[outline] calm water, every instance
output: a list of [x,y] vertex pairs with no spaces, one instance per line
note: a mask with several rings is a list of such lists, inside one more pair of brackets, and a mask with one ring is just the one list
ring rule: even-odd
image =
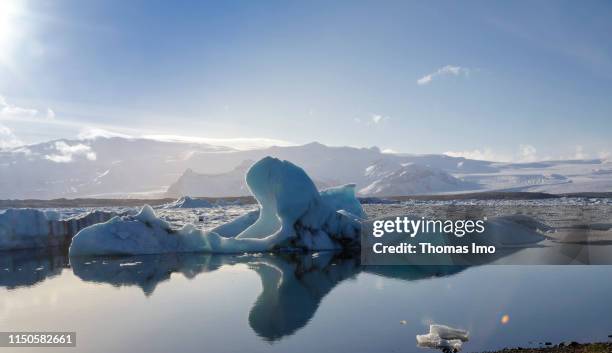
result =
[[[60,250],[55,253],[26,251],[0,254],[0,331],[77,331],[77,348],[39,348],[45,352],[62,351],[95,352],[306,352],[428,352],[416,346],[415,335],[427,332],[429,323],[440,323],[469,330],[472,338],[463,347],[467,352],[511,346],[537,345],[544,341],[558,342],[563,340],[602,341],[612,332],[612,266],[485,266],[465,268],[449,267],[360,267],[357,259],[321,253],[314,256],[226,256],[186,255],[83,259],[70,263]],[[501,318],[507,314],[510,320],[502,325]],[[22,348],[14,352],[37,351]]]

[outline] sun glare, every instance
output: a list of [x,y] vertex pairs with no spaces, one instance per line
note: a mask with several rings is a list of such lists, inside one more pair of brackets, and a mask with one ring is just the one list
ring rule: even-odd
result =
[[19,16],[22,14],[24,1],[22,0],[0,0],[0,63],[6,63],[6,61],[10,59],[11,52],[19,30],[17,21]]

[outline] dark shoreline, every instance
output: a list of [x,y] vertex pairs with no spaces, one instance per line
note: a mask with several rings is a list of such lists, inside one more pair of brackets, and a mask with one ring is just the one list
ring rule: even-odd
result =
[[511,348],[505,348],[501,350],[480,352],[483,353],[554,353],[612,353],[612,342],[579,343],[575,342],[568,342],[566,343],[560,343],[556,345],[549,344],[542,347],[537,347],[525,348],[521,347]]
[[[365,201],[375,199],[380,199],[398,201],[407,201],[411,200],[430,201],[475,200],[525,200],[556,199],[566,197],[589,198],[612,198],[612,192],[592,192],[560,194],[553,194],[534,192],[480,192],[476,193],[429,195],[394,196],[384,197],[359,197],[360,200]],[[109,199],[83,198],[69,199],[61,198],[46,200],[35,199],[15,200],[0,200],[0,209],[7,208],[48,208],[71,207],[131,207],[140,206],[147,204],[154,206],[176,201],[174,198],[150,199]],[[194,199],[207,200],[213,202],[221,200],[229,202],[237,202],[243,204],[252,204],[256,202],[252,196],[245,196],[241,197],[194,197]]]
[[[87,198],[65,199],[61,199],[41,200],[37,199],[15,200],[0,200],[0,209],[9,208],[60,208],[83,207],[132,207],[147,205],[156,206],[176,201],[176,198],[148,199],[105,199]],[[254,204],[256,200],[252,197],[197,197],[193,199],[204,200],[215,202],[221,200],[229,202],[237,202],[243,204]]]

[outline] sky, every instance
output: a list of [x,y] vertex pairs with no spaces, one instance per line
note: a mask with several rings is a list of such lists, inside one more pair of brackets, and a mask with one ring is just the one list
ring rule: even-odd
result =
[[608,1],[466,1],[301,1],[161,1],[152,0],[56,1],[0,0],[0,148],[64,138],[114,134],[192,140],[253,147],[275,144],[301,144],[315,141],[334,146],[380,147],[384,151],[408,153],[443,153],[480,159],[526,161],[547,159],[608,157],[612,151],[612,3]]

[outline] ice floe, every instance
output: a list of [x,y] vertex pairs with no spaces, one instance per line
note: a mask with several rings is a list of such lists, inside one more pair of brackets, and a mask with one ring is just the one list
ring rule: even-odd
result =
[[179,208],[206,208],[211,207],[215,205],[208,200],[204,199],[198,199],[187,196],[183,196],[175,201],[167,204],[162,205],[160,208],[170,209]]
[[4,211],[0,211],[0,250],[9,250],[58,246],[70,243],[70,239],[80,230],[93,224],[107,221],[117,214],[113,212],[97,211],[89,212],[65,219],[61,219],[59,212],[50,210],[26,209],[9,209]]
[[416,336],[417,346],[427,348],[441,349],[444,352],[458,352],[462,347],[462,343],[468,341],[469,337],[469,332],[444,325],[431,324],[429,333]]
[[234,205],[240,205],[244,202],[241,199],[237,198],[226,199],[222,198],[214,199],[194,198],[189,196],[183,196],[172,202],[155,207],[161,209],[182,209],[203,208],[207,208],[227,206]]

